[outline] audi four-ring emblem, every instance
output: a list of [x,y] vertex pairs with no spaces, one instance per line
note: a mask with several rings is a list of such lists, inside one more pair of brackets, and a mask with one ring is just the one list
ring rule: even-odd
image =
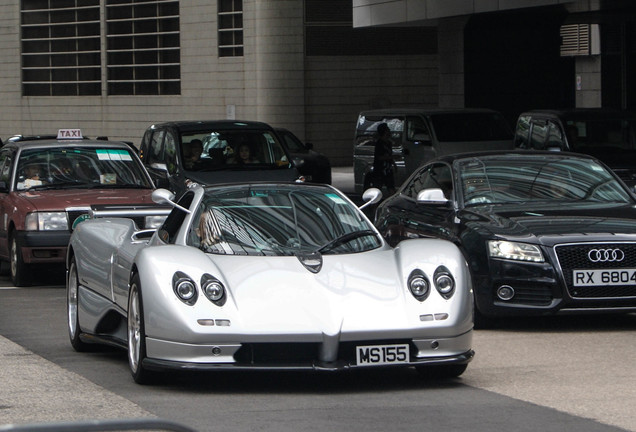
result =
[[595,263],[600,262],[618,262],[622,261],[625,257],[624,252],[620,249],[591,249],[588,253],[588,257],[590,261]]

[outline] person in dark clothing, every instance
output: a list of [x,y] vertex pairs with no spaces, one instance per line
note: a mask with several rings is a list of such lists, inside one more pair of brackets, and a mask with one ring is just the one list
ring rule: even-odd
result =
[[393,158],[392,151],[393,144],[391,140],[391,131],[386,123],[381,123],[377,128],[377,133],[378,137],[375,144],[373,170],[373,187],[381,188],[386,187],[388,194],[391,195],[396,193],[394,175],[395,162]]

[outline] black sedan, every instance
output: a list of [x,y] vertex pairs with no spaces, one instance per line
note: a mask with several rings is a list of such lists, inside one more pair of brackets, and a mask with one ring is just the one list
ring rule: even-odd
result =
[[276,132],[281,139],[299,172],[304,176],[307,182],[331,184],[332,180],[331,171],[331,165],[329,159],[324,155],[314,150],[312,143],[303,143],[297,136],[287,129],[283,128],[276,128]]
[[441,157],[419,168],[401,187],[397,193],[380,204],[377,210],[375,223],[390,244],[395,245],[406,238],[433,237],[451,240],[461,248],[470,266],[476,303],[475,317],[477,325],[491,317],[517,315],[547,315],[561,313],[636,312],[636,200],[628,188],[601,162],[591,157],[569,153],[541,152],[485,152]]

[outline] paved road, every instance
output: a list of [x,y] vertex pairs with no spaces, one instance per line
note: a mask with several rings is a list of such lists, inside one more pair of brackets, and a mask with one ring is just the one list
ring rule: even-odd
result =
[[[89,353],[75,353],[69,345],[65,324],[65,293],[61,274],[41,273],[36,287],[20,289],[13,288],[6,276],[0,275],[0,424],[90,419],[142,418],[163,417],[203,431],[315,431],[334,430],[365,431],[460,430],[469,428],[474,431],[510,430],[521,431],[599,431],[636,430],[636,371],[632,359],[636,358],[636,315],[601,317],[568,317],[538,320],[517,320],[497,329],[476,331],[474,342],[476,357],[462,378],[443,382],[423,382],[411,371],[342,375],[285,374],[249,374],[171,375],[156,386],[136,386],[128,373],[125,352],[108,348]],[[349,177],[344,169],[344,191]]]

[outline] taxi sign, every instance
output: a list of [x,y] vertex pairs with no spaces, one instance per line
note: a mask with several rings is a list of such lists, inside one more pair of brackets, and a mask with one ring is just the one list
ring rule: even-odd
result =
[[59,129],[58,132],[57,139],[83,139],[82,132],[81,134],[81,129]]

